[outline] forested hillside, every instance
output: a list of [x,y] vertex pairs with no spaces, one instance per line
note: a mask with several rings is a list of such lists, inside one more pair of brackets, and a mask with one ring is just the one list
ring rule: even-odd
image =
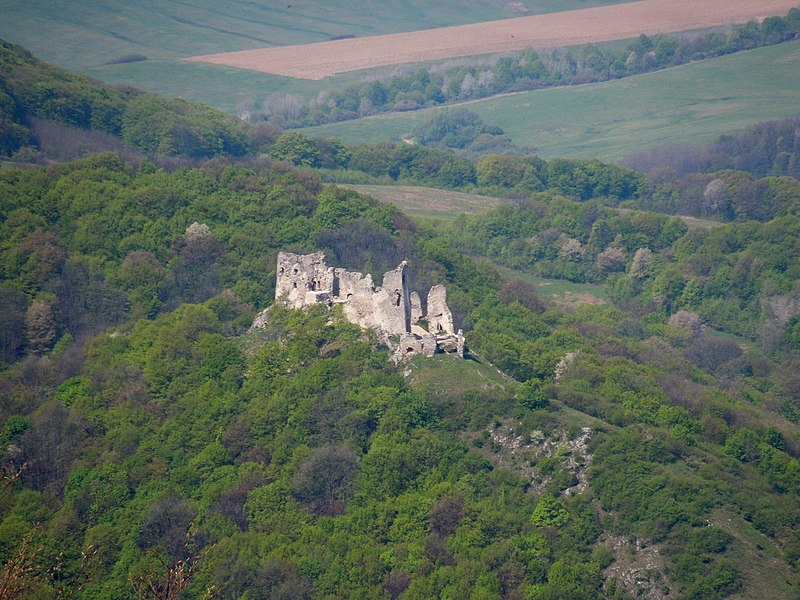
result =
[[796,133],[800,122],[800,118],[796,118],[760,123],[737,135],[725,135],[703,150],[695,147],[671,146],[656,148],[631,158],[629,164],[641,170],[648,171],[658,168],[672,169],[678,177],[693,173],[706,173],[727,169],[734,169],[747,172],[755,177],[779,176],[788,175],[796,179],[800,176],[800,140]]
[[[679,222],[647,213],[619,216],[596,205],[551,197],[512,210],[456,223],[453,237],[473,251],[491,256],[501,227],[539,221],[555,255],[536,264],[574,268],[583,243],[600,249],[619,308],[601,307],[566,313],[547,307],[521,280],[503,283],[491,266],[453,249],[450,233],[421,230],[390,208],[268,165],[258,170],[217,164],[172,174],[102,155],[58,168],[4,172],[3,254],[4,350],[9,366],[2,388],[8,470],[2,527],[6,575],[45,594],[78,587],[98,597],[125,597],[148,585],[165,586],[170,569],[185,570],[191,597],[215,585],[223,596],[369,595],[434,596],[483,589],[488,597],[591,597],[618,584],[602,574],[616,560],[611,536],[623,535],[660,545],[666,586],[702,597],[720,596],[755,582],[747,564],[754,534],[790,582],[797,559],[797,400],[795,319],[783,320],[795,300],[796,260],[781,268],[752,246],[766,235],[774,245],[782,235],[796,257],[797,231],[787,223],[688,232]],[[328,249],[338,263],[377,271],[404,256],[413,263],[417,283],[446,282],[474,353],[525,383],[433,396],[408,384],[368,336],[321,313],[273,312],[268,333],[243,335],[253,313],[272,298],[273,258],[279,248]],[[702,322],[736,331],[743,314],[771,337],[740,344],[718,336]],[[739,248],[721,263],[712,254],[735,239]],[[501,259],[532,254],[507,240]],[[785,311],[771,318],[749,308],[773,303]],[[698,275],[716,283],[720,296],[699,285]],[[42,565],[28,574],[13,575],[17,564]],[[581,427],[591,427],[586,450],[578,441]],[[508,454],[515,443],[529,459]],[[546,242],[531,229],[522,237]]]
[[[35,158],[35,148],[48,133],[47,122],[107,134],[144,153],[191,158],[207,158],[219,155],[243,155],[247,147],[243,124],[238,120],[207,107],[177,99],[170,100],[128,88],[106,86],[39,60],[23,48],[0,40],[0,155],[11,155],[23,148],[23,158]],[[76,135],[58,127],[52,134],[63,138],[55,142],[64,145],[69,141],[64,139]],[[110,142],[101,138],[93,141],[99,147]]]
[[[472,161],[442,150],[387,145],[353,148],[288,132],[271,145],[271,156],[236,162],[226,156],[175,169],[135,154],[105,152],[67,163],[0,171],[0,434],[3,465],[0,504],[0,597],[45,598],[599,598],[795,598],[800,588],[800,239],[793,195],[780,196],[758,222],[739,212],[729,224],[691,222],[645,209],[654,175],[592,161],[491,156]],[[412,290],[444,282],[457,324],[466,331],[468,359],[448,356],[394,366],[378,337],[349,324],[334,310],[289,311],[272,305],[264,330],[248,331],[256,312],[272,304],[277,251],[325,250],[332,264],[378,274],[407,259]],[[324,174],[398,181],[466,177],[467,187],[505,192],[515,203],[445,224],[415,222],[393,207],[321,181],[313,167],[328,166]],[[535,291],[531,275],[603,284],[613,302],[560,309]],[[782,186],[795,190],[797,181],[784,176]],[[27,97],[8,93],[23,107]]]

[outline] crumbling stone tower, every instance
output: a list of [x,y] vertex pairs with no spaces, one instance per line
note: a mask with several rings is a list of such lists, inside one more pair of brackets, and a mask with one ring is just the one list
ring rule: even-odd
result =
[[[281,251],[277,263],[276,300],[297,309],[320,303],[329,305],[341,304],[346,318],[352,323],[381,332],[387,342],[396,349],[396,358],[421,353],[429,356],[441,350],[456,351],[463,357],[464,341],[461,330],[455,333],[452,313],[446,303],[446,288],[441,285],[433,286],[427,295],[427,317],[422,314],[421,300],[418,294],[409,292],[406,272],[407,264],[404,260],[397,268],[384,274],[383,285],[377,288],[373,283],[372,276],[327,266],[323,252],[301,255]],[[263,312],[254,322],[253,327],[263,326],[265,316]],[[428,330],[421,326],[427,322]]]

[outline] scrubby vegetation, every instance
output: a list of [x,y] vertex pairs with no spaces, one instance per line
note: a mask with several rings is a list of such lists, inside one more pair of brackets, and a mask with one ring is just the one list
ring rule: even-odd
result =
[[[272,166],[257,170],[210,163],[204,168],[170,173],[103,155],[53,169],[4,173],[4,355],[10,364],[2,387],[8,484],[2,526],[7,570],[17,556],[41,566],[16,582],[42,594],[77,586],[98,597],[124,597],[183,573],[189,597],[215,586],[224,597],[258,589],[276,595],[436,596],[485,588],[486,597],[595,597],[604,586],[603,569],[613,560],[604,535],[628,535],[664,545],[665,574],[675,589],[718,598],[745,585],[725,550],[738,544],[736,534],[721,534],[699,562],[684,550],[718,509],[743,516],[785,555],[787,574],[796,561],[797,435],[792,327],[750,308],[774,302],[790,303],[795,275],[766,261],[753,270],[754,243],[790,224],[721,228],[700,236],[673,219],[648,213],[620,214],[600,206],[553,197],[456,222],[451,233],[420,230],[390,208]],[[295,313],[273,310],[266,333],[243,335],[257,307],[271,298],[274,254],[282,247],[329,249],[339,263],[361,268],[381,267],[403,255],[413,262],[416,278],[446,282],[474,353],[526,383],[515,395],[514,386],[431,396],[408,385],[366,334],[321,312]],[[494,419],[511,420],[514,431],[558,436],[581,424],[592,427],[590,486],[582,495],[563,495],[576,481],[563,457],[541,458],[533,479],[493,461],[505,442],[477,443]],[[489,264],[466,257],[454,245],[503,261],[523,255],[541,268],[586,268],[593,278],[605,276],[620,308],[584,308],[573,314],[550,309],[521,280],[502,283]],[[748,322],[761,333],[747,352],[701,327],[667,317],[696,310],[710,325],[738,333]],[[513,224],[524,241],[548,231],[553,258],[540,257],[498,233]],[[741,247],[722,261],[708,255],[731,238]],[[597,257],[617,240],[620,256],[602,268]],[[536,476],[551,481],[537,489]]]
[[[640,172],[597,162],[490,156],[473,162],[441,149],[385,146],[352,148],[287,132],[271,145],[271,155],[241,163],[218,157],[195,166],[167,167],[140,156],[106,152],[76,161],[0,172],[0,298],[2,483],[0,501],[0,597],[185,598],[623,598],[659,594],[665,598],[794,597],[800,587],[800,377],[798,229],[791,196],[782,196],[761,219],[700,228],[668,215],[644,210],[649,180]],[[445,282],[457,324],[465,329],[471,355],[466,362],[451,357],[394,366],[381,342],[324,307],[303,312],[271,306],[265,330],[247,332],[257,311],[272,304],[277,250],[325,250],[334,264],[377,274],[407,259],[412,289]],[[421,224],[365,196],[321,182],[310,169],[326,162],[376,177],[423,178],[465,171],[475,187],[508,192],[517,202],[443,225]],[[604,284],[613,303],[563,310],[549,304],[521,276],[527,273]]]

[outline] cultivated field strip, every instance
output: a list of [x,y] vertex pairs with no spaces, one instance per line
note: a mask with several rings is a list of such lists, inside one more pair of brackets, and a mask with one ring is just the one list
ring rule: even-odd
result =
[[186,60],[210,63],[305,79],[320,79],[340,73],[384,66],[521,50],[530,46],[541,48],[567,46],[631,38],[643,33],[649,35],[741,23],[774,15],[782,15],[798,4],[797,0],[644,0],[644,1],[420,31],[191,57]]

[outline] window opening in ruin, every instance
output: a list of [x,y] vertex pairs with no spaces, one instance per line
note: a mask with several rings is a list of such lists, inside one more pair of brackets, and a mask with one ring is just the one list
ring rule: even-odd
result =
[[284,274],[284,269],[285,268],[281,267],[279,272],[281,276],[282,275]]
[[410,354],[411,353],[414,351],[412,347],[407,347],[406,349],[406,353]]
[[437,324],[437,331],[443,331],[443,328],[441,324]]
[[295,276],[296,275],[299,273],[299,269],[298,268],[294,268],[293,272]]
[[292,285],[293,288],[297,288],[297,283],[295,282],[293,282]]
[[396,296],[395,299],[395,306],[400,306],[401,296],[399,290],[395,290],[395,292],[394,292]]

